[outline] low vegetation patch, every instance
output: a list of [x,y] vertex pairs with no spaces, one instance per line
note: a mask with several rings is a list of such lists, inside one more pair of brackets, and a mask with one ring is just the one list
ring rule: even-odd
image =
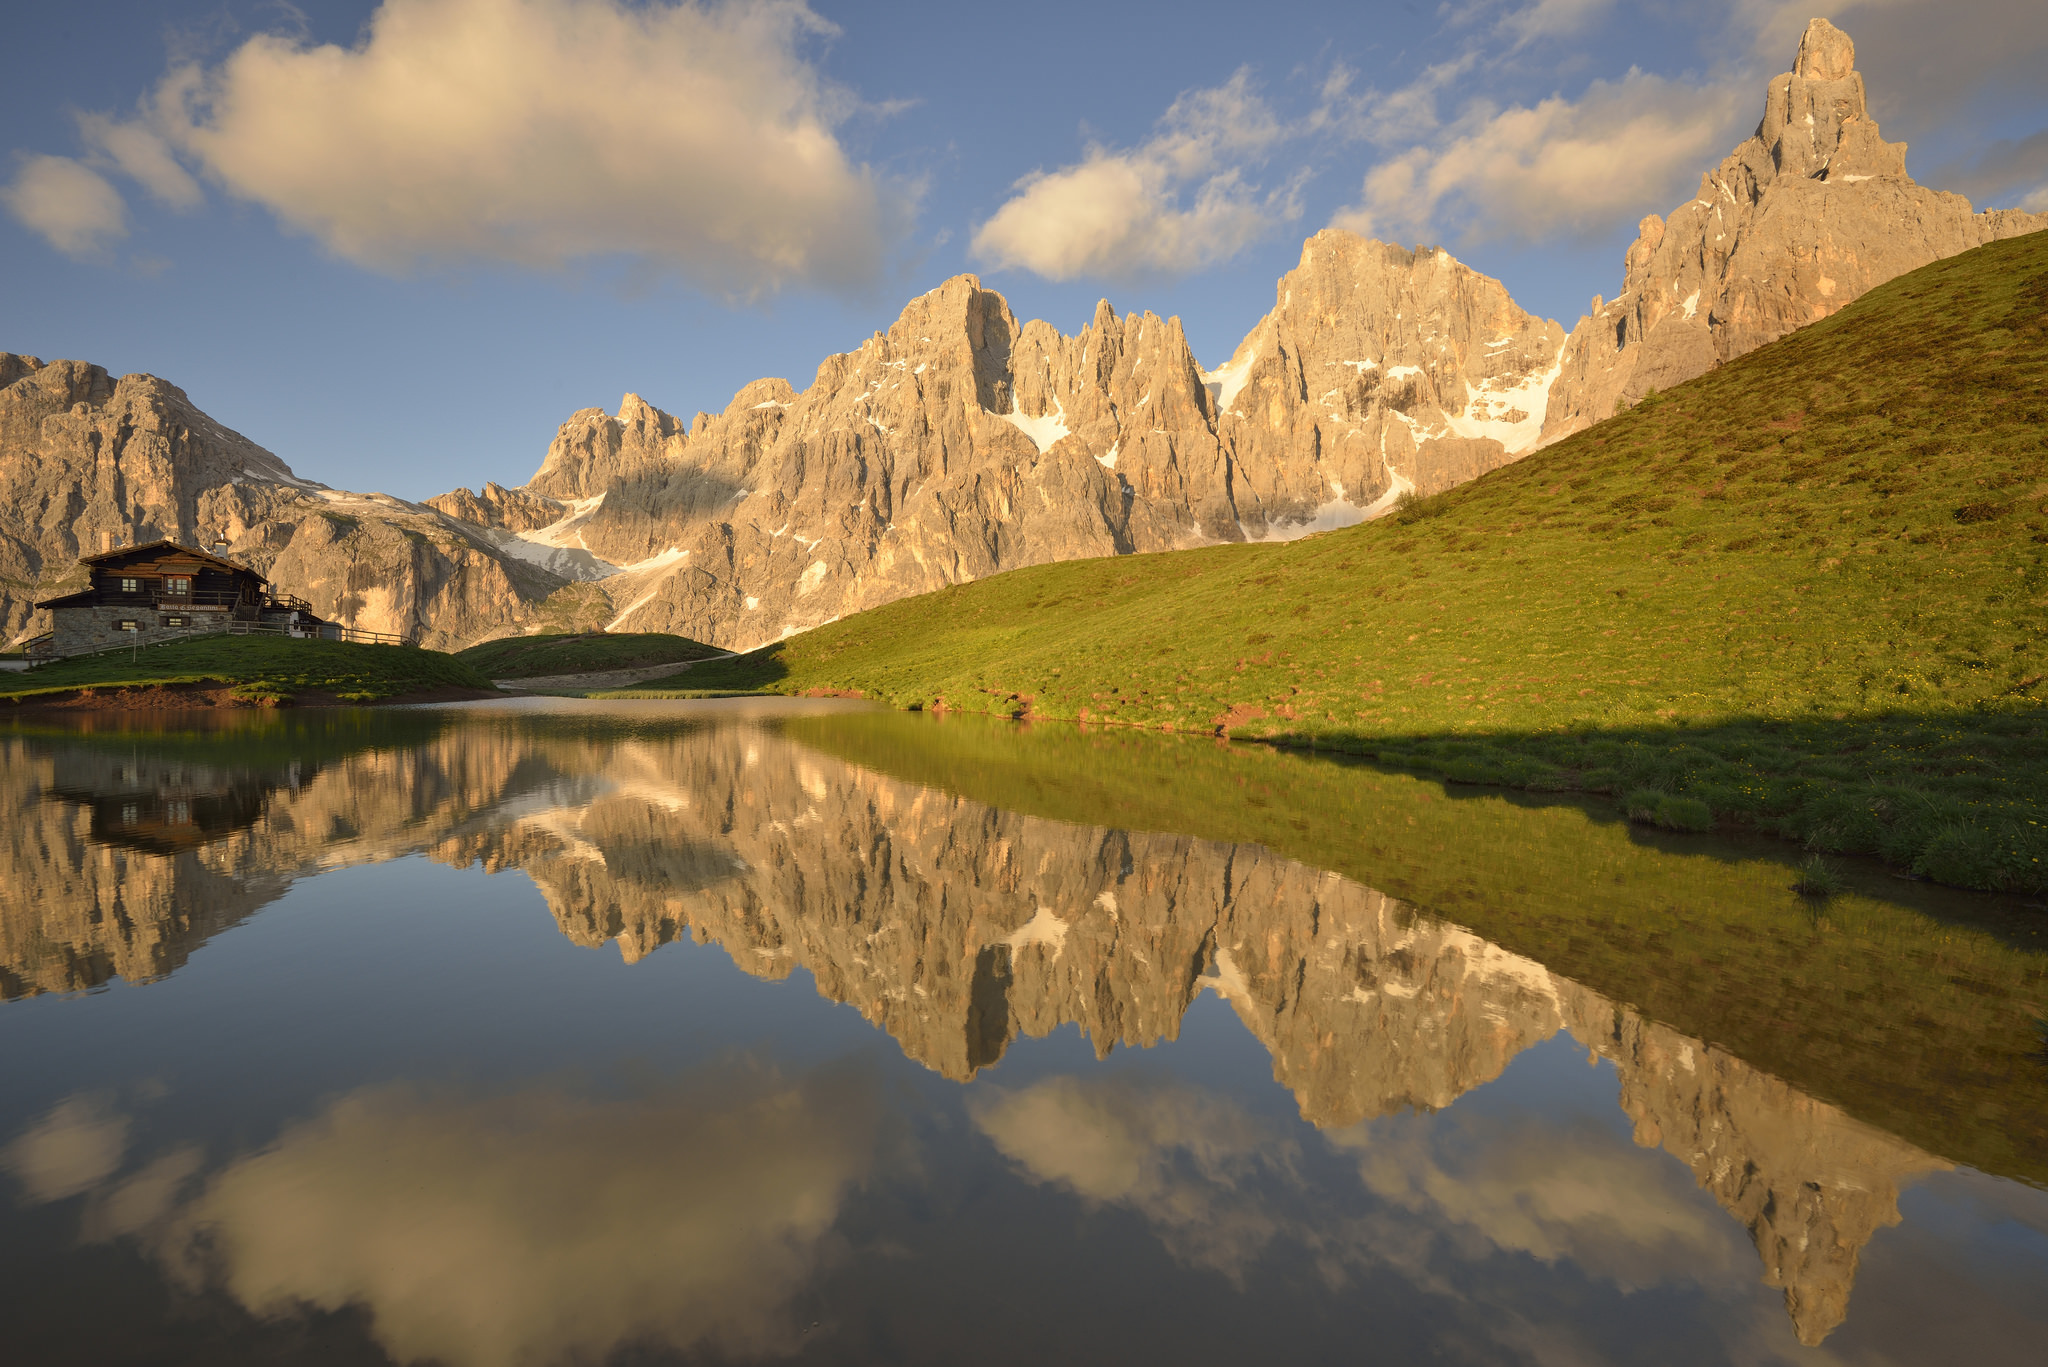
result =
[[101,692],[192,685],[226,686],[231,701],[271,705],[316,698],[368,704],[408,695],[463,690],[491,691],[491,681],[456,656],[416,647],[293,640],[279,637],[211,635],[134,651],[55,662],[24,673],[0,673],[0,705],[38,702],[81,691]]
[[1824,851],[1873,853],[1925,877],[1976,888],[2048,891],[2048,634],[2048,233],[1943,260],[1873,291],[1848,309],[1467,486],[1406,505],[1383,521],[1298,541],[1045,565],[901,601],[690,672],[689,687],[855,693],[898,706],[1160,728],[1346,751],[1464,781],[1617,794],[1656,789],[1673,824],[1728,820],[1796,838]]
[[666,633],[625,633],[585,632],[512,637],[488,641],[462,650],[454,656],[492,679],[513,679],[630,669],[671,663],[682,664],[720,656],[726,652],[689,638]]

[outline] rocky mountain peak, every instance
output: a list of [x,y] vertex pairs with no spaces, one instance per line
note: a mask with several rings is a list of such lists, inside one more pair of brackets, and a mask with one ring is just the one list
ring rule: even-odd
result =
[[1885,142],[1869,111],[1862,75],[1854,69],[1854,42],[1826,19],[1814,19],[1801,38],[1792,69],[1770,79],[1757,131],[1701,179],[1696,196],[1664,217],[1647,216],[1624,259],[1624,289],[1610,301],[1599,299],[1572,332],[1541,436],[1548,442],[1597,422],[1655,390],[1666,389],[1840,309],[1871,288],[1910,270],[1997,239],[2048,229],[2048,215],[1998,210],[1976,214],[1966,199],[1917,185],[1905,171],[1905,144]]
[[1854,44],[1849,36],[1825,18],[1812,18],[1801,38],[1793,72],[1800,79],[1824,81],[1842,81],[1852,74],[1854,66]]

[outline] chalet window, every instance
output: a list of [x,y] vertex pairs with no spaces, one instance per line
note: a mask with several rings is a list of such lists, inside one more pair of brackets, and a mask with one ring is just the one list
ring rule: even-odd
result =
[[140,630],[140,623],[134,619],[122,619],[117,623],[116,630],[124,632],[136,632]]
[[191,578],[187,576],[168,576],[164,581],[164,593],[168,596],[188,596],[191,591]]
[[163,617],[162,624],[166,627],[185,627],[190,623],[187,616],[180,614],[170,614]]
[[121,577],[119,581],[121,593],[137,593],[141,591],[141,580],[137,577]]
[[166,804],[165,815],[167,822],[175,824],[188,824],[192,821],[189,801],[177,800]]
[[121,822],[125,825],[132,825],[137,824],[140,818],[139,804],[124,804],[121,809]]

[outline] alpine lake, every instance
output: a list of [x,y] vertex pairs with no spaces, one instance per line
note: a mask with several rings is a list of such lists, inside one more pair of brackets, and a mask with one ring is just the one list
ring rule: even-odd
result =
[[30,1364],[1176,1363],[2040,1363],[2048,1326],[2048,910],[1841,860],[1839,892],[1801,895],[1798,847],[1759,836],[1669,834],[1629,824],[1609,803],[1454,785],[1299,752],[1121,730],[896,713],[836,701],[527,701],[433,708],[98,714],[0,729],[0,1358]]

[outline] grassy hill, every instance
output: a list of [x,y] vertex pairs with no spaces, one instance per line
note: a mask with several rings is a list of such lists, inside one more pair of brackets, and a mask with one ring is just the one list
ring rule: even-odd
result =
[[589,632],[510,637],[484,642],[455,653],[457,657],[491,678],[508,679],[627,669],[670,663],[688,663],[725,654],[717,648],[679,635],[660,633],[619,633]]
[[0,708],[84,689],[116,689],[157,685],[230,684],[236,696],[253,702],[288,702],[304,694],[329,694],[345,702],[370,702],[449,688],[492,689],[491,681],[454,656],[423,648],[218,634],[122,653],[59,661],[27,672],[0,674]]
[[1682,829],[1733,819],[1804,840],[1818,850],[1871,851],[1926,876],[1970,887],[2048,891],[2048,740],[2042,700],[2048,640],[2048,233],[1953,257],[1887,284],[1840,313],[1480,480],[1365,526],[1279,545],[1235,546],[1037,567],[899,602],[689,673],[689,687],[855,692],[900,706],[984,711],[1250,737],[1350,751],[1464,780],[1615,794],[1637,818]]

